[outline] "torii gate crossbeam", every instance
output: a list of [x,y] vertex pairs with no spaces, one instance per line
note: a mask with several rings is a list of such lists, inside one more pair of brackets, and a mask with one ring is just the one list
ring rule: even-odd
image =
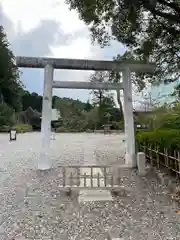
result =
[[96,89],[112,90],[116,90],[123,89],[123,84],[121,83],[95,83],[95,84],[91,82],[84,82],[66,81],[53,81],[52,86],[54,88],[72,89],[85,89],[89,90]]
[[[49,169],[51,166],[50,160],[48,158],[48,154],[50,143],[51,130],[52,98],[52,88],[85,89],[102,89],[117,90],[124,89],[124,117],[125,123],[126,145],[126,165],[129,167],[133,167],[137,165],[136,161],[135,150],[134,122],[133,117],[132,92],[131,76],[131,72],[153,72],[155,68],[155,63],[150,63],[144,64],[144,62],[138,61],[104,61],[94,60],[72,59],[43,58],[28,57],[16,57],[16,63],[18,67],[29,68],[44,68],[44,90],[43,95],[42,118],[41,126],[42,140],[42,145],[41,154],[38,165],[38,168],[42,170]],[[113,71],[122,72],[123,79],[123,83],[93,83],[85,82],[53,81],[53,77],[54,69],[86,70],[105,71]]]

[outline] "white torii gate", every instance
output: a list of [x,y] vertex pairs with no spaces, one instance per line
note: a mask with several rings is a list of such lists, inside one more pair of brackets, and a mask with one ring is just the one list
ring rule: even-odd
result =
[[[131,72],[153,72],[155,68],[155,63],[149,63],[145,64],[139,61],[103,61],[93,60],[71,59],[42,58],[30,57],[16,57],[16,63],[18,67],[29,68],[44,68],[44,90],[43,95],[42,118],[41,126],[42,142],[42,147],[40,156],[38,164],[38,169],[42,170],[46,170],[51,168],[51,163],[48,154],[50,146],[51,130],[52,101],[52,89],[55,88],[80,89],[103,89],[120,91],[120,89],[124,89],[124,119],[125,123],[126,145],[126,153],[125,160],[127,167],[136,167],[135,145],[134,126],[133,114],[132,95]],[[100,83],[65,81],[53,81],[53,77],[54,69],[86,70],[107,71],[113,71],[122,72],[123,79],[123,83]]]

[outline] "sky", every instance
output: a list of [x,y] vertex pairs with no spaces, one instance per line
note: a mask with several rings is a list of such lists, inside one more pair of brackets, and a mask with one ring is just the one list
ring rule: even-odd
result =
[[[0,24],[3,25],[12,49],[16,57],[17,56],[48,57],[63,58],[95,59],[104,60],[112,60],[112,58],[118,54],[123,54],[125,50],[124,46],[120,43],[113,41],[110,46],[102,49],[97,45],[92,45],[91,40],[90,33],[86,25],[79,19],[78,14],[74,11],[70,11],[63,0],[0,0]],[[37,69],[21,69],[21,79],[24,84],[26,89],[31,92],[37,92],[38,94],[42,94],[43,86],[43,70]],[[71,81],[88,81],[89,77],[92,72],[88,71],[58,70],[55,70],[54,75],[54,80]],[[89,94],[89,90],[54,89],[52,92],[60,97],[68,97],[85,101],[87,101]],[[134,93],[134,99],[137,100],[141,98]]]
[[[39,1],[31,0],[32,1],[26,0],[0,0],[0,24],[3,25],[6,32],[13,51],[15,55],[47,57],[66,58],[95,59],[110,60],[118,54],[122,54],[125,50],[122,44],[116,42],[112,42],[112,46],[102,49],[97,45],[93,46],[91,43],[91,38],[88,29],[84,23],[78,19],[78,14],[74,11],[69,11],[68,6],[61,0],[37,0]],[[33,91],[42,94],[43,86],[43,70],[29,69],[22,69],[21,79],[28,90],[32,92]],[[54,76],[54,80],[71,81],[87,81],[91,73],[90,71],[55,70]],[[89,94],[88,90],[61,90],[55,89],[53,92],[61,97],[69,97],[86,101]]]

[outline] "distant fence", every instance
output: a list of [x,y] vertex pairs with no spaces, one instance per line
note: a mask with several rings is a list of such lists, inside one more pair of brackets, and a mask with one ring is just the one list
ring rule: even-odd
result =
[[163,151],[158,148],[154,149],[149,146],[140,145],[139,148],[138,146],[139,151],[143,151],[145,153],[147,161],[152,165],[158,167],[156,168],[164,167],[171,171],[175,173],[180,177],[180,151],[176,150],[164,149]]

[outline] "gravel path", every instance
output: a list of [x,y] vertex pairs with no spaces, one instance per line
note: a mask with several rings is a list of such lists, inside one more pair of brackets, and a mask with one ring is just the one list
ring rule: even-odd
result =
[[89,202],[78,204],[78,192],[74,192],[70,198],[65,192],[59,191],[58,187],[61,183],[58,177],[61,175],[59,165],[73,165],[94,164],[90,160],[84,159],[84,150],[89,146],[94,149],[96,157],[97,164],[117,163],[117,161],[123,163],[124,146],[122,142],[123,135],[116,135],[106,136],[99,134],[56,134],[56,140],[51,140],[51,148],[50,157],[53,163],[53,169],[44,173],[36,171],[36,166],[39,155],[40,147],[40,134],[36,133],[25,134],[19,135],[16,142],[8,142],[8,135],[0,135],[0,155],[1,159],[0,174],[1,179],[0,192],[0,239],[6,240],[11,239],[21,240],[30,239],[61,239],[84,240],[88,239],[95,240],[119,238],[125,240],[132,239],[136,240],[173,239],[180,239],[180,217],[175,212],[169,199],[165,193],[165,187],[160,185],[154,173],[150,172],[148,176],[143,178],[138,176],[136,170],[121,169],[121,180],[125,186],[130,187],[130,191],[126,191],[119,196],[113,196],[113,201]]

